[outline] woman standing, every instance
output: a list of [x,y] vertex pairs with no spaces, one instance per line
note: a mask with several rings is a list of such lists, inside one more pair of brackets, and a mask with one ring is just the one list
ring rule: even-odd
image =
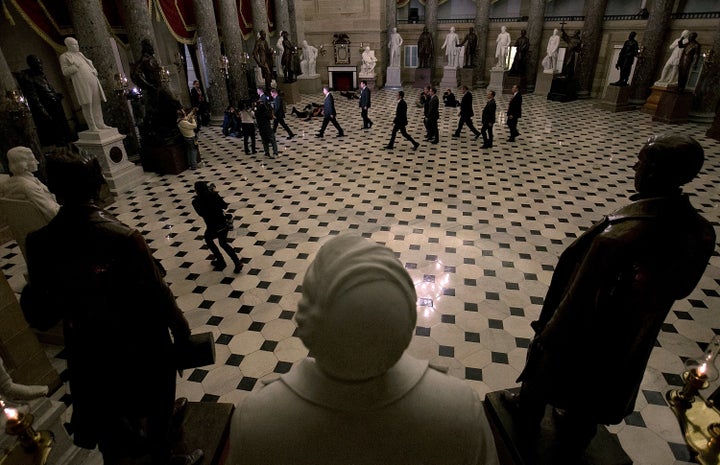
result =
[[227,238],[229,230],[224,211],[229,206],[219,195],[214,189],[214,187],[203,181],[197,181],[194,186],[196,194],[192,201],[192,204],[196,212],[202,217],[206,224],[206,229],[204,236],[208,248],[212,251],[214,258],[211,263],[216,270],[221,270],[226,267],[226,263],[218,247],[214,242],[216,238],[219,244],[228,255],[234,264],[234,273],[238,273],[242,270],[242,265],[232,246],[228,243]]

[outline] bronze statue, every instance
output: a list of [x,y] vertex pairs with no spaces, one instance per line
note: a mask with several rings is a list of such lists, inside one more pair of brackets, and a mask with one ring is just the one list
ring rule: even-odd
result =
[[478,39],[477,35],[474,33],[474,29],[471,27],[468,33],[464,38],[458,46],[460,47],[465,46],[464,65],[465,68],[470,68],[474,67],[474,59],[476,54]]
[[430,68],[432,64],[434,53],[434,43],[432,35],[425,26],[418,40],[418,57],[419,61],[418,66],[420,68]]
[[283,30],[282,35],[283,52],[281,59],[281,63],[283,67],[285,82],[294,82],[301,73],[300,65],[297,47],[289,40],[288,32]]
[[263,79],[265,80],[265,90],[268,91],[272,87],[273,69],[273,53],[266,40],[265,31],[259,31],[257,39],[252,54],[255,61],[261,70]]
[[688,79],[691,69],[697,67],[701,49],[700,45],[697,41],[697,32],[691,32],[686,43],[681,40],[678,44],[678,47],[683,49],[681,54],[678,72],[678,90],[682,92],[687,84]]
[[561,37],[568,45],[565,54],[562,72],[567,78],[571,78],[574,76],[578,60],[579,60],[579,55],[582,49],[582,43],[579,29],[574,32],[573,36],[569,36],[564,29],[561,29]]
[[620,76],[619,80],[611,84],[615,86],[627,86],[630,74],[635,58],[638,54],[639,50],[638,42],[635,40],[636,32],[631,32],[628,38],[625,42],[620,52],[615,66],[620,72]]
[[526,30],[521,30],[521,34],[518,38],[515,43],[516,50],[514,60],[508,75],[515,76],[525,76],[528,53],[530,44],[529,45],[529,40],[526,36]]
[[538,320],[530,324],[536,333],[528,351],[526,365],[518,380],[523,382],[520,392],[509,404],[528,434],[537,428],[548,404],[564,411],[559,424],[567,427],[564,445],[570,454],[580,454],[590,442],[599,424],[617,424],[632,412],[647,363],[663,322],[676,300],[688,297],[701,278],[715,247],[715,233],[712,225],[698,213],[680,187],[697,177],[704,160],[703,148],[692,138],[683,134],[665,134],[649,138],[640,151],[634,168],[636,194],[631,197],[632,203],[609,215],[580,236],[560,256]]
[[42,61],[36,55],[29,55],[25,58],[29,68],[20,72],[18,79],[21,89],[26,98],[34,121],[37,128],[38,136],[42,145],[53,145],[62,146],[75,139],[70,127],[62,105],[63,94],[56,91],[50,83],[44,73]]

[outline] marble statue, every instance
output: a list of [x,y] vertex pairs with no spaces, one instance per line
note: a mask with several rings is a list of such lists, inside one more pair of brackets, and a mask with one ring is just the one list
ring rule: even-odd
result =
[[634,61],[639,51],[639,47],[638,43],[635,39],[636,33],[631,31],[628,38],[624,43],[622,48],[619,53],[617,61],[615,66],[620,72],[619,80],[610,84],[616,86],[627,86]]
[[68,51],[60,55],[59,59],[63,75],[70,78],[84,117],[90,131],[96,131],[109,128],[104,122],[101,105],[107,99],[97,75],[97,71],[90,60],[80,51],[77,40],[68,36],[64,41]]
[[42,397],[48,394],[48,387],[41,385],[24,385],[14,383],[6,369],[2,359],[0,356],[0,399],[5,399],[9,400],[22,401],[31,400]]
[[654,83],[654,85],[662,87],[669,87],[669,86],[677,83],[678,79],[678,69],[680,61],[680,58],[683,52],[679,45],[686,42],[690,34],[690,30],[684,30],[678,39],[674,40],[669,47],[671,51],[670,57],[669,57],[662,70],[659,80]]
[[[576,239],[560,256],[538,319],[531,324],[535,334],[528,350],[526,365],[519,378],[522,384],[519,396],[508,399],[518,425],[531,441],[545,412],[546,403],[563,411],[563,433],[557,442],[568,452],[567,463],[580,463],[578,458],[596,433],[598,424],[617,424],[633,411],[648,361],[666,317],[676,301],[687,297],[699,282],[715,249],[715,232],[712,224],[698,213],[681,187],[696,178],[703,164],[705,154],[699,143],[687,135],[670,133],[651,137],[641,149],[634,167],[636,194],[630,197],[631,203],[605,217]],[[582,387],[566,382],[579,367],[584,367]]]
[[277,53],[275,57],[274,69],[281,70],[283,69],[282,60],[284,53],[285,48],[283,43],[284,39],[281,31],[278,39],[276,43]]
[[272,87],[273,71],[273,54],[271,48],[270,48],[266,39],[265,31],[259,31],[252,54],[253,57],[258,66],[261,70],[262,77],[265,81],[265,87],[268,91]]
[[377,59],[373,50],[371,50],[369,46],[366,46],[364,51],[362,53],[362,62],[360,74],[362,76],[374,76],[374,69],[377,63]]
[[502,26],[501,31],[498,35],[496,39],[496,49],[495,56],[498,60],[496,65],[494,69],[507,69],[507,59],[511,42],[511,37],[507,30],[506,26]]
[[691,68],[696,68],[699,61],[700,52],[701,50],[700,45],[697,41],[697,32],[691,32],[688,37],[687,42],[683,43],[679,42],[678,47],[682,49],[682,52],[678,68],[678,91],[684,91],[690,74]]
[[310,76],[317,76],[316,65],[318,54],[318,49],[310,44],[305,40],[303,40],[303,59],[301,62],[301,68],[304,60],[306,68],[307,69],[303,70],[303,75]]
[[400,53],[401,47],[403,43],[403,39],[397,31],[397,28],[393,28],[392,32],[389,36],[388,43],[389,53],[390,51],[389,58],[390,56],[389,65],[391,67],[400,67]]
[[296,316],[297,334],[313,356],[294,363],[290,371],[247,396],[235,412],[231,421],[229,463],[251,465],[272,463],[327,464],[407,464],[430,463],[437,465],[474,464],[495,465],[499,463],[491,430],[477,393],[461,380],[431,368],[426,361],[417,360],[405,352],[413,336],[417,318],[417,297],[412,279],[392,250],[359,236],[343,235],[331,239],[322,246],[305,274]]
[[418,57],[419,61],[418,66],[420,68],[430,68],[433,62],[434,52],[434,42],[432,34],[428,30],[426,26],[425,26],[418,40]]
[[447,67],[454,68],[458,67],[458,51],[459,38],[456,32],[454,27],[451,27],[449,33],[446,35],[445,40],[441,48],[445,50],[448,62]]
[[543,72],[549,74],[554,74],[557,70],[558,53],[560,41],[560,37],[558,33],[558,29],[554,29],[552,34],[548,41],[546,49],[546,55],[542,62],[543,68],[544,68]]
[[530,45],[529,40],[526,36],[526,30],[523,29],[520,36],[516,39],[515,44],[516,51],[512,65],[509,72],[509,75],[514,76],[525,76],[528,54]]
[[568,45],[565,53],[562,71],[562,74],[569,78],[574,76],[579,59],[579,55],[582,50],[581,32],[577,29],[571,37],[561,27],[561,37]]
[[478,37],[474,32],[474,28],[470,27],[468,33],[463,40],[459,45],[462,48],[461,52],[461,56],[464,57],[461,66],[463,67],[472,68],[474,65],[474,60],[476,53],[478,41]]
[[38,169],[38,163],[32,151],[28,147],[18,146],[10,149],[7,154],[10,170],[13,175],[0,185],[0,197],[17,200],[26,200],[33,204],[41,214],[46,223],[51,221],[59,211],[60,207],[54,196],[42,182],[32,174]]

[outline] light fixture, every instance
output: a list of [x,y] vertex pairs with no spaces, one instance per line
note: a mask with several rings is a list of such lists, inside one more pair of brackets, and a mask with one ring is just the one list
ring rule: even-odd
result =
[[47,430],[37,431],[32,427],[34,416],[30,413],[28,404],[11,402],[0,399],[0,403],[6,423],[5,432],[9,435],[18,437],[18,442],[7,453],[1,462],[9,465],[13,464],[42,465],[46,463],[54,441],[54,436],[52,432]]
[[714,64],[714,56],[715,54],[714,49],[710,49],[705,52],[703,52],[704,64],[706,65],[710,65]]
[[223,55],[221,57],[220,68],[223,75],[225,79],[229,79],[229,60],[227,56]]
[[119,73],[114,75],[114,91],[119,97],[126,96],[129,90],[128,87],[128,79],[123,73]]
[[15,120],[23,119],[29,112],[29,108],[26,100],[20,91],[14,90],[10,90],[6,92],[6,105],[10,114],[11,118]]
[[170,82],[170,72],[168,68],[164,66],[160,66],[160,72],[161,82],[166,83]]

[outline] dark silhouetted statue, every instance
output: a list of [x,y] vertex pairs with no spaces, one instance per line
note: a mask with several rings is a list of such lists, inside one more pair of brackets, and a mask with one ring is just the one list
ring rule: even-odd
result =
[[688,81],[689,75],[692,69],[697,67],[701,49],[700,45],[697,41],[697,32],[691,32],[686,43],[681,40],[678,43],[678,47],[682,49],[682,53],[680,57],[678,72],[678,91],[684,91]]
[[529,40],[526,36],[526,30],[521,30],[521,34],[514,44],[516,48],[515,55],[509,74],[513,76],[525,76],[527,59],[530,45]]
[[627,86],[630,74],[635,58],[638,54],[639,50],[638,42],[635,40],[636,32],[631,32],[628,38],[624,43],[622,49],[621,49],[615,66],[620,72],[620,76],[619,80],[611,84],[615,86]]
[[432,35],[428,30],[425,26],[418,40],[418,57],[419,61],[418,66],[420,68],[431,68],[434,55],[434,43]]

